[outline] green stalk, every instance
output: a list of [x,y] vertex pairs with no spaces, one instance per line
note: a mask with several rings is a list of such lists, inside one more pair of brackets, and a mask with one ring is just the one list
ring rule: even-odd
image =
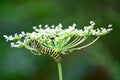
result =
[[80,38],[78,37],[76,38],[71,42],[65,46],[65,48],[70,46],[78,42]]
[[91,45],[99,39],[100,37],[99,36],[96,38],[91,42],[83,46],[77,48],[69,49],[67,49],[72,51],[75,50],[81,50],[79,49],[85,48]]
[[62,62],[58,63],[58,68],[59,76],[59,80],[63,80],[62,72],[62,68],[61,63]]

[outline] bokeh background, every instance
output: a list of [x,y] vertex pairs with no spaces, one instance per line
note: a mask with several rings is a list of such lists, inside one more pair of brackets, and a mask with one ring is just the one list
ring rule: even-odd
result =
[[62,55],[63,59],[62,63],[63,69],[63,74],[64,80],[120,80],[120,26],[120,0],[0,0],[0,80],[58,80],[57,64],[54,60],[46,56],[37,56],[33,55],[29,50],[23,49],[11,48],[9,44],[7,43],[3,37],[4,34],[10,35],[16,33],[20,33],[21,31],[30,32],[32,31],[32,27],[41,24],[45,25],[46,24],[52,25],[53,24],[57,25],[60,23],[62,23],[66,29],[68,25],[72,25],[74,23],[78,24],[77,28],[83,28],[83,26],[88,25],[90,20],[94,20],[96,23],[96,28],[102,27],[106,27],[109,25],[107,24],[112,24],[114,29],[111,33],[105,36],[100,38],[96,43],[80,51],[74,51],[72,54],[68,55]]

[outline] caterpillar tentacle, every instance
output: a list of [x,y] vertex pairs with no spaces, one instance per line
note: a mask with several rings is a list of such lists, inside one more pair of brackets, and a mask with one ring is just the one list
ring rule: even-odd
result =
[[32,39],[30,42],[31,45],[32,43],[32,46],[36,49],[38,53],[41,53],[47,55],[51,57],[57,62],[61,62],[61,58],[60,54],[50,48],[48,48],[40,44],[36,39]]

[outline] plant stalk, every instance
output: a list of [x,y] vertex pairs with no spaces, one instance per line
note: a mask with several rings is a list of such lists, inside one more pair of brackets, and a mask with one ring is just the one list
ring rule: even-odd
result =
[[59,80],[63,80],[62,71],[62,69],[61,62],[58,63],[58,68],[59,76]]

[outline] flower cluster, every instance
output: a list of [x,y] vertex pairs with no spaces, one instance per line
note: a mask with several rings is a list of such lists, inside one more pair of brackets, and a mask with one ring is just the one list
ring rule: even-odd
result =
[[[72,24],[74,25],[68,27],[67,29],[63,29],[62,26],[63,28],[62,24],[56,25],[58,26],[53,25],[51,26],[45,25],[43,29],[41,24],[40,26],[39,24],[39,27],[33,27],[34,31],[30,33],[26,33],[22,31],[21,34],[17,34],[17,33],[12,36],[11,34],[10,36],[4,35],[4,38],[7,40],[5,41],[10,41],[11,43],[11,47],[25,48],[31,50],[36,51],[36,49],[30,45],[30,41],[31,39],[35,39],[40,42],[40,44],[46,47],[50,48],[55,51],[61,53],[65,54],[65,52],[70,51],[81,49],[86,47],[94,43],[99,37],[108,33],[112,30],[111,25],[108,26],[108,29],[104,28],[96,29],[94,29],[95,24],[94,21],[90,21],[90,26],[85,26],[84,29],[76,29],[76,24]],[[96,36],[96,38],[91,42],[85,45],[81,46],[79,45],[86,40],[90,36]],[[79,46],[81,47],[78,47]]]

